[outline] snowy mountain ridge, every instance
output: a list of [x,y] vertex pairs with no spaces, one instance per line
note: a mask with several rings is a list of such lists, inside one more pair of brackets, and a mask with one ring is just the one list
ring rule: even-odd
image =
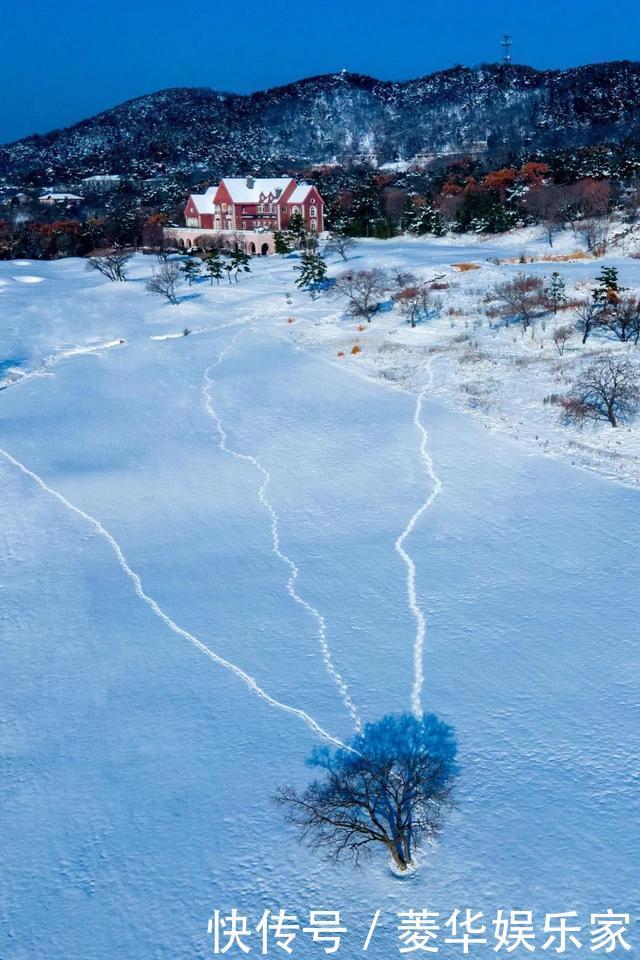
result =
[[540,71],[528,66],[493,64],[470,68],[459,66],[410,81],[382,81],[366,76],[344,72],[308,78],[287,85],[247,95],[224,93],[205,88],[175,88],[136,98],[65,129],[29,137],[0,148],[0,175],[39,183],[113,171],[141,177],[169,173],[201,171],[204,176],[256,168],[266,171],[289,169],[339,158],[373,157],[379,163],[407,160],[419,154],[440,155],[482,149],[492,157],[624,140],[640,135],[640,62],[618,61],[561,70]]

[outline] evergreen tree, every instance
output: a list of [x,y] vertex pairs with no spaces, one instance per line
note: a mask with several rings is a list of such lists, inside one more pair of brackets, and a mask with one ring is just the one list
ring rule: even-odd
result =
[[210,279],[210,283],[212,286],[214,278],[218,286],[223,273],[223,265],[221,259],[219,250],[211,250],[207,256],[205,262],[205,272]]
[[291,242],[296,249],[306,245],[307,239],[307,233],[304,220],[300,212],[294,212],[290,218],[287,233]]
[[299,272],[299,276],[295,282],[298,287],[302,289],[307,289],[310,294],[312,299],[316,299],[319,295],[319,286],[326,277],[327,269],[327,265],[323,257],[319,254],[309,251],[304,251],[301,256],[300,266],[296,268]]
[[230,286],[232,282],[231,276],[235,268],[234,262],[231,253],[225,252],[224,254],[223,269],[227,275]]
[[620,295],[626,288],[620,286],[618,276],[618,270],[614,267],[602,266],[600,274],[596,279],[598,286],[592,290],[593,300],[604,308],[611,304],[617,303]]
[[184,276],[190,286],[194,284],[200,275],[201,271],[201,263],[199,259],[191,258],[184,262],[180,269]]
[[554,315],[562,305],[567,300],[565,283],[560,274],[554,270],[547,290],[547,294],[552,306]]
[[274,233],[275,253],[284,256],[292,252],[292,247],[287,233],[281,230],[276,230]]
[[234,272],[236,284],[238,281],[239,273],[243,272],[247,273],[251,272],[250,267],[250,256],[242,250],[238,249],[231,254],[230,263],[231,270]]
[[446,231],[444,221],[440,212],[429,203],[424,205],[412,208],[408,213],[409,232],[419,235],[431,233],[437,236],[442,236]]

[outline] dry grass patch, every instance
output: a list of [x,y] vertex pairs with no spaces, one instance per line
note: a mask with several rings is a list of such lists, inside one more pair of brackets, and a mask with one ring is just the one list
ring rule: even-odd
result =
[[472,262],[459,262],[451,265],[460,272],[467,272],[473,270],[480,269],[480,265]]

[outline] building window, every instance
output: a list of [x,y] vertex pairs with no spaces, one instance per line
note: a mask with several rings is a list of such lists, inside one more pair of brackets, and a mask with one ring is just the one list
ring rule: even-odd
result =
[[310,229],[315,231],[316,229],[317,231],[317,221],[316,219],[312,219],[310,223]]
[[310,215],[313,217],[317,216],[317,208],[313,204],[310,208]]
[[292,214],[298,214],[300,211],[298,206],[296,205],[294,205],[292,209]]
[[222,212],[226,212],[227,208],[226,202],[221,205]]

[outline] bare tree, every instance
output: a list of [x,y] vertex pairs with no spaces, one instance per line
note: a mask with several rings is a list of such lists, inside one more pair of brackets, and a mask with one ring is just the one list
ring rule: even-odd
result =
[[623,207],[629,219],[632,223],[636,223],[638,216],[638,212],[640,209],[640,177],[633,177],[627,184],[626,188],[623,195]]
[[583,233],[588,250],[597,255],[605,254],[608,243],[612,220],[610,215],[611,197],[611,186],[608,180],[596,180],[592,178],[586,178],[573,186],[575,204],[583,219],[576,224],[575,228]]
[[207,253],[215,250],[219,250],[221,245],[221,234],[211,234],[207,235],[203,234],[195,237],[194,242],[194,246]]
[[299,830],[302,839],[315,849],[322,850],[332,862],[351,858],[355,863],[376,844],[385,847],[397,868],[403,871],[412,865],[416,849],[436,837],[451,806],[452,785],[456,775],[455,746],[451,729],[429,714],[417,718],[413,716],[385,717],[382,721],[367,726],[363,734],[354,739],[352,748],[342,749],[332,755],[327,750],[316,753],[310,762],[324,771],[323,779],[315,781],[300,794],[291,786],[283,787],[276,796],[277,802],[285,808],[287,820]]
[[348,259],[347,253],[355,246],[355,241],[351,236],[339,231],[334,231],[330,236],[325,246],[325,252],[330,253],[335,252],[346,262]]
[[146,287],[147,291],[165,297],[172,304],[176,305],[178,301],[176,292],[178,283],[180,279],[180,269],[177,263],[171,262],[167,262],[158,270],[153,273],[152,277],[147,280]]
[[497,285],[494,290],[495,297],[501,305],[501,311],[505,317],[508,325],[509,317],[516,317],[526,330],[537,316],[546,312],[545,283],[542,277],[535,276],[519,273],[511,280]]
[[576,311],[576,318],[575,326],[577,330],[583,334],[581,343],[585,344],[592,333],[601,325],[603,309],[601,304],[594,299],[589,299],[581,302]]
[[553,330],[553,341],[557,349],[560,356],[563,356],[565,351],[566,345],[574,331],[572,325],[564,325]]
[[638,365],[627,359],[622,359],[608,355],[595,360],[583,369],[568,396],[564,399],[562,404],[569,419],[579,421],[587,419],[608,421],[614,429],[620,421],[633,417],[640,405],[640,374]]
[[588,217],[578,223],[576,229],[583,234],[588,251],[592,253],[596,256],[601,256],[605,254],[608,246],[612,222],[612,217],[608,214],[604,214],[600,216],[594,216]]
[[422,285],[405,287],[393,296],[393,300],[398,304],[400,311],[410,324],[413,329],[418,322],[426,320],[433,314],[438,313],[439,301],[430,292],[426,284]]
[[585,221],[596,221],[586,227],[587,236],[587,243],[591,243],[597,240],[597,219],[606,216],[609,212],[611,196],[611,187],[607,180],[596,181],[592,178],[586,178],[574,184],[566,185],[561,188],[565,197],[564,217],[575,231]]
[[565,220],[564,212],[566,205],[566,194],[563,188],[554,184],[541,184],[530,189],[525,198],[524,203],[526,208],[544,227],[550,247],[552,247],[554,235],[561,227]]
[[340,274],[331,290],[332,295],[346,299],[349,313],[353,316],[365,318],[368,323],[381,307],[384,297],[390,287],[389,275],[379,267],[368,270],[351,271]]
[[148,218],[142,227],[142,238],[143,246],[154,251],[158,262],[165,262],[168,258],[170,252],[170,248],[175,245],[175,240],[164,233],[165,218],[161,215],[155,214]]
[[127,280],[126,271],[127,266],[131,258],[131,254],[120,251],[113,251],[113,252],[101,255],[91,257],[88,261],[86,268],[96,270],[111,281],[118,282],[123,282]]
[[391,273],[391,279],[393,287],[398,291],[410,286],[418,286],[418,281],[415,275],[411,272],[402,268],[394,268]]
[[633,342],[636,346],[640,340],[640,300],[634,297],[628,296],[622,297],[618,295],[617,299],[613,300],[602,313],[601,326],[616,339],[622,342]]

